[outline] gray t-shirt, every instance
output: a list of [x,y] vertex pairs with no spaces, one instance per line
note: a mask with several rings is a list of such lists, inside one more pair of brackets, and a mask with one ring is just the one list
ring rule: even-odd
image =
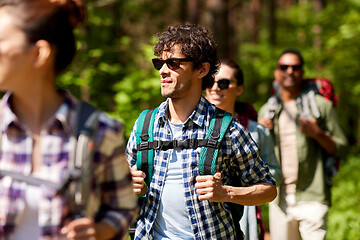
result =
[[[165,178],[165,182],[163,188],[163,193],[154,224],[154,239],[193,239],[193,234],[189,217],[186,210],[185,201],[184,184],[182,176],[183,175],[181,154],[183,150],[171,150],[172,152]],[[169,121],[170,128],[174,139],[181,140],[183,124],[174,124]]]

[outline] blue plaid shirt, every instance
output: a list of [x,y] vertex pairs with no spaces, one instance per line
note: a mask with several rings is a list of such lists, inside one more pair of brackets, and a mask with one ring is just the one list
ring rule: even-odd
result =
[[[215,202],[206,200],[202,201],[199,200],[195,191],[196,176],[199,174],[198,164],[201,147],[195,149],[184,149],[181,154],[183,173],[183,185],[185,192],[184,197],[187,211],[195,239],[235,239],[235,231],[232,216],[227,205],[222,202]],[[243,126],[237,121],[233,121],[222,142],[222,145],[218,155],[217,168],[222,174],[224,184],[229,184],[232,178],[239,177],[247,185],[252,185],[260,182],[265,183],[276,184],[270,173],[267,165],[260,158],[257,146]],[[154,175],[146,196],[147,196],[140,212],[135,235],[135,239],[153,239],[152,230],[161,199],[162,191],[169,161],[173,150],[173,148],[165,151],[156,150],[154,160]],[[215,106],[211,104],[202,96],[197,106],[188,119],[184,122],[182,132],[182,140],[191,138],[204,139],[206,135],[210,121],[210,117],[215,113]],[[168,100],[160,105],[155,118],[154,129],[154,140],[172,140],[172,137],[168,121]],[[127,159],[132,167],[136,162],[136,122],[128,143],[126,151]]]

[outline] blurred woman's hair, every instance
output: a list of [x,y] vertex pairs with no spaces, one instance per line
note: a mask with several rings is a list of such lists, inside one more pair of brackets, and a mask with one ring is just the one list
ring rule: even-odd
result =
[[33,44],[40,40],[46,40],[55,52],[55,62],[54,66],[55,74],[57,75],[64,71],[71,63],[76,53],[76,41],[73,31],[77,25],[85,20],[86,11],[85,4],[80,0],[0,0],[0,8],[5,8],[8,13],[14,17],[14,22],[25,34],[29,43]]
[[237,81],[237,85],[240,86],[240,85],[244,85],[244,78],[242,70],[240,67],[234,60],[230,59],[223,59],[219,61],[222,63],[220,64],[226,65],[234,70],[234,77],[235,77]]

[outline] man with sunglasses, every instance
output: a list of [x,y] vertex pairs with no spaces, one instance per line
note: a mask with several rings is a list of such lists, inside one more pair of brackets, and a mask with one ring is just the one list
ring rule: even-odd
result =
[[[146,173],[137,169],[136,164],[137,151],[136,142],[136,135],[137,121],[131,134],[126,151],[134,182],[134,192],[139,193],[146,191],[146,197],[142,206],[135,234],[135,239],[243,239],[241,235],[237,236],[232,215],[228,206],[224,202],[231,202],[243,205],[256,205],[271,201],[275,198],[276,194],[275,182],[271,175],[267,166],[259,157],[258,148],[244,128],[236,120],[232,122],[222,141],[217,161],[217,173],[213,175],[199,175],[199,159],[201,147],[168,149],[154,149],[154,172],[149,186],[144,186],[144,180]],[[215,111],[215,106],[209,103],[202,95],[202,90],[212,85],[219,63],[215,44],[206,29],[194,24],[181,24],[170,28],[158,35],[159,40],[154,49],[155,54],[160,58],[153,60],[154,67],[159,70],[161,85],[161,94],[168,99],[160,105],[155,115],[154,128],[154,140],[163,141],[194,139],[204,139],[209,130],[210,120]],[[228,185],[232,177],[239,177],[246,185],[245,187],[235,187]]]
[[270,226],[271,238],[279,240],[293,240],[302,239],[316,240],[325,239],[326,229],[326,220],[330,198],[330,189],[326,184],[326,176],[324,168],[329,155],[339,155],[346,151],[347,141],[338,123],[336,113],[331,102],[326,100],[323,96],[316,94],[313,98],[319,112],[317,118],[313,117],[315,108],[311,108],[310,116],[303,115],[303,109],[307,104],[305,100],[311,98],[311,92],[306,87],[303,77],[304,72],[303,67],[304,61],[299,51],[291,48],[283,52],[278,59],[277,67],[274,72],[275,80],[279,85],[277,96],[278,105],[273,109],[270,101],[259,110],[259,122],[270,129],[274,138],[276,152],[282,168],[283,180],[279,190],[279,194],[275,201],[269,204]]

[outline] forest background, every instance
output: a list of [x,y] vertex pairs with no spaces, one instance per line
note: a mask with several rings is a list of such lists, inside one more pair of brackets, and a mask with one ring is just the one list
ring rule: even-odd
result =
[[332,202],[329,217],[327,240],[360,239],[360,167],[360,150],[359,146],[360,118],[360,0],[212,0],[170,0],[166,1],[144,0],[88,0],[88,21],[77,33],[79,37],[79,51],[70,71],[61,76],[58,82],[60,88],[68,88],[78,97],[88,101],[104,111],[124,122],[126,127],[126,138],[130,135],[132,127],[139,113],[144,109],[153,108],[164,100],[160,94],[159,75],[150,62],[153,57],[153,45],[156,41],[155,34],[170,25],[185,22],[199,23],[211,30],[217,42],[221,56],[235,59],[243,69],[245,77],[245,94],[238,100],[252,103],[257,110],[264,104],[269,96],[277,58],[281,51],[287,48],[297,48],[302,52],[305,60],[305,77],[328,77],[334,85],[339,98],[337,109],[340,123],[348,138],[351,146],[348,156],[342,160],[339,173],[334,180]]

